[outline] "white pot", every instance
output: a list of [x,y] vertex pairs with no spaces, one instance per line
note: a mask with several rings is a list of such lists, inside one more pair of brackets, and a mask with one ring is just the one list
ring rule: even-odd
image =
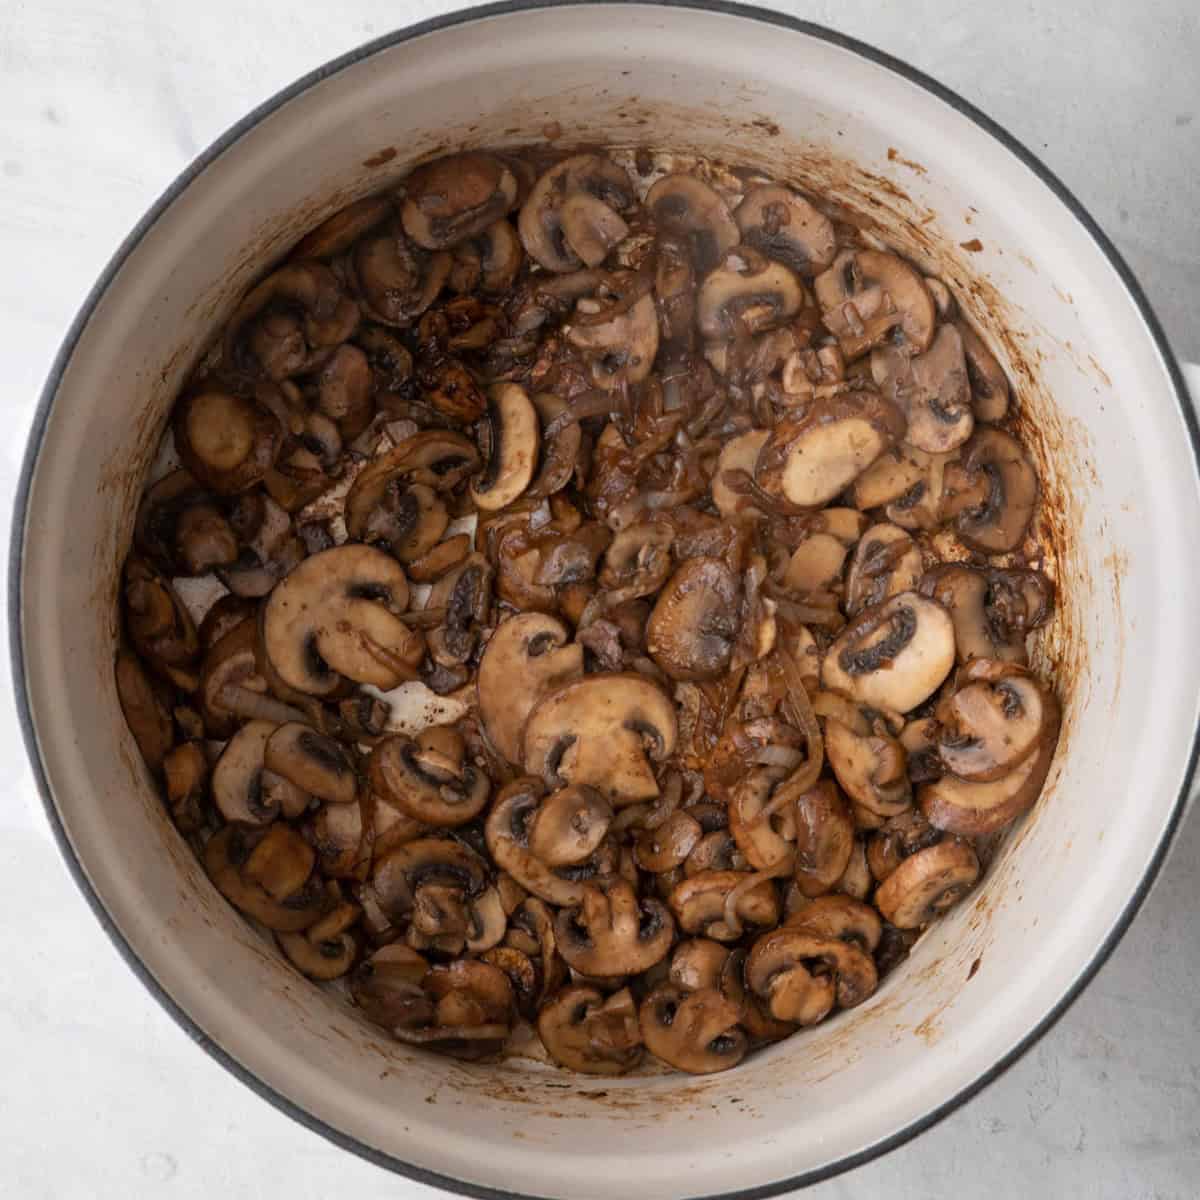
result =
[[[215,1056],[269,1099],[316,1130],[388,1167],[460,1190],[608,1200],[776,1191],[841,1170],[918,1132],[997,1074],[1060,1014],[1112,948],[1142,901],[1181,814],[1195,756],[1200,645],[1192,629],[1200,582],[1196,426],[1161,331],[1129,271],[1077,203],[1026,151],[959,99],[878,52],[777,15],[714,2],[702,8],[646,5],[533,8],[503,5],[438,20],[382,40],[306,78],[239,124],[183,175],[120,248],[72,327],[42,399],[18,507],[13,574],[15,673],[33,759],[65,854],[103,924],[153,992]],[[873,214],[899,245],[941,273],[976,316],[1012,332],[1001,349],[1036,432],[1027,432],[1045,477],[1064,595],[1049,648],[1061,659],[1066,719],[1060,752],[1039,808],[1009,839],[981,888],[922,938],[908,962],[863,1006],[711,1078],[585,1080],[537,1066],[464,1066],[398,1046],[290,969],[218,896],[169,822],[120,715],[113,684],[116,582],[141,482],[176,390],[199,350],[249,283],[312,223],[440,148],[536,140],[553,120],[567,142],[650,143],[759,165]]]

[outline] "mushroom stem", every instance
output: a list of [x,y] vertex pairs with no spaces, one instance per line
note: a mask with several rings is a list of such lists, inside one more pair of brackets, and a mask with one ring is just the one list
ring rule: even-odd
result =
[[250,719],[272,721],[281,724],[294,721],[311,724],[309,716],[298,709],[275,699],[236,684],[227,684],[218,690],[215,698],[218,705],[233,715]]

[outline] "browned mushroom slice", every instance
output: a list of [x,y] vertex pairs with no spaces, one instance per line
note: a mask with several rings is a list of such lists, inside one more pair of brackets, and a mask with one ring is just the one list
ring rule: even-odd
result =
[[443,838],[422,838],[394,848],[375,862],[371,878],[372,888],[382,910],[394,924],[401,927],[408,923],[408,943],[417,950],[435,949],[448,955],[461,953],[472,930],[471,906],[483,896],[487,882],[486,867],[482,859],[464,843]]
[[567,340],[589,360],[592,380],[599,389],[610,390],[642,382],[652,371],[659,344],[659,324],[653,298],[635,274],[629,272],[614,272],[607,276],[590,294],[579,299],[566,333]]
[[343,441],[353,441],[369,426],[374,413],[372,368],[366,353],[356,345],[343,344],[334,351],[317,376],[318,390],[317,406],[321,414],[336,422]]
[[1008,774],[1029,756],[1042,741],[1047,729],[1058,725],[1058,704],[1037,678],[1013,665],[977,658],[959,675],[957,690],[939,705],[936,715],[943,729],[937,750],[947,771],[966,781],[987,783]]
[[856,803],[885,818],[903,811],[911,802],[911,790],[904,747],[898,739],[875,731],[858,732],[832,716],[825,720],[824,743],[830,766],[843,790]]
[[956,904],[976,882],[980,869],[977,856],[969,844],[951,838],[921,850],[902,861],[878,888],[875,897],[875,905],[886,920],[902,929],[915,929],[927,924]]
[[403,570],[391,557],[372,547],[348,544],[308,557],[274,589],[263,611],[263,644],[273,667],[288,686],[311,695],[327,695],[339,687],[343,678],[388,689],[414,676],[421,649],[419,636],[398,617],[408,602],[408,584]]
[[830,647],[823,660],[821,678],[824,687],[843,692],[860,703],[901,713],[914,709],[936,691],[953,667],[955,654],[954,627],[948,613],[940,604],[908,591],[860,614]]
[[636,1006],[628,989],[622,989],[607,998],[593,987],[569,987],[558,993],[541,1009],[537,1019],[538,1033],[548,1053],[560,1066],[589,1075],[615,1076],[623,1074],[638,1065],[642,1057],[641,1035]]
[[924,353],[932,342],[936,325],[934,305],[921,276],[897,255],[871,250],[844,250],[814,282],[814,289],[826,327],[837,337],[846,361],[852,361],[886,340],[912,354]]
[[828,267],[836,255],[836,238],[832,222],[808,201],[787,187],[771,184],[751,187],[734,214],[742,240],[767,256],[801,274],[814,275]]
[[977,333],[964,322],[960,321],[955,324],[962,341],[975,416],[977,420],[993,423],[1003,420],[1008,410],[1010,390],[1008,380],[995,357]]
[[581,908],[562,911],[556,920],[555,930],[559,951],[569,966],[591,978],[610,978],[638,974],[663,959],[670,949],[674,936],[674,922],[665,906],[651,898],[639,899],[631,885],[622,880],[609,883],[603,891],[592,885],[584,889]]
[[571,866],[588,860],[599,848],[607,833],[613,817],[612,807],[593,789],[586,787],[566,787],[546,797],[541,803],[528,828],[529,848],[536,857],[552,868]]
[[465,561],[471,551],[471,534],[457,534],[440,542],[420,556],[405,563],[407,575],[413,583],[430,583],[435,582]]
[[493,861],[523,887],[541,899],[559,906],[576,906],[582,903],[585,884],[582,880],[570,878],[567,872],[560,873],[537,857],[530,846],[530,830],[541,804],[545,790],[539,780],[520,778],[499,791],[486,823],[485,830],[486,844]]
[[537,465],[541,436],[538,414],[524,389],[514,383],[497,383],[489,390],[487,416],[481,427],[486,431],[487,453],[483,475],[471,484],[470,494],[477,507],[486,511],[494,511],[508,506],[524,492],[532,480]]
[[476,1060],[494,1054],[501,1049],[510,1032],[514,1017],[515,999],[511,983],[504,971],[490,963],[472,959],[462,959],[451,963],[432,966],[422,980],[422,988],[434,1002],[432,1021],[428,1024],[398,1025],[392,1029],[393,1036],[402,1041],[423,1046],[466,1060]]
[[798,417],[782,420],[760,450],[754,476],[762,490],[800,508],[816,508],[829,502],[866,470],[904,431],[904,420],[892,404],[874,393],[851,392],[812,404]]
[[330,883],[327,890],[332,907],[329,912],[302,933],[277,932],[276,938],[289,961],[308,977],[326,983],[348,973],[353,966],[358,953],[358,939],[351,930],[361,914],[359,907],[352,903],[342,900],[336,883]]
[[202,742],[188,741],[171,749],[164,757],[162,765],[167,803],[173,820],[182,833],[194,833],[205,825],[207,813],[206,801],[209,766]]
[[431,727],[418,734],[415,739],[400,735],[385,738],[373,750],[368,765],[368,772],[373,790],[388,799],[414,820],[433,826],[456,827],[472,820],[485,808],[490,792],[490,779],[467,756],[461,735],[447,727]]
[[544,696],[531,712],[523,734],[524,768],[553,788],[565,783],[593,786],[616,807],[659,795],[659,785],[649,764],[670,758],[677,740],[677,721],[673,702],[645,676],[629,673],[591,676],[562,685]]
[[357,798],[358,786],[354,766],[340,743],[302,723],[290,722],[278,727],[270,736],[265,748],[264,765],[318,799],[335,804],[350,804]]
[[985,554],[1004,554],[1019,546],[1031,522],[1039,494],[1038,477],[1020,442],[1003,431],[989,428],[978,431],[964,450],[961,465],[947,469],[948,494],[944,503],[947,516],[954,517],[956,532],[966,545]]
[[843,894],[829,894],[812,899],[786,919],[785,927],[803,930],[821,937],[837,939],[856,947],[867,954],[873,954],[882,937],[882,923],[876,910],[869,905]]
[[696,316],[700,332],[706,338],[724,340],[731,338],[737,332],[756,334],[783,325],[799,311],[806,299],[805,287],[788,267],[768,259],[750,246],[737,246],[726,253],[715,268],[704,278],[697,297]]
[[400,941],[379,948],[353,972],[349,981],[349,991],[355,1003],[371,1021],[387,1029],[421,1027],[429,1024],[433,1017],[434,1004],[421,987],[429,971],[429,964],[420,954]]
[[233,734],[238,718],[259,719],[277,723],[309,720],[308,714],[291,704],[280,701],[268,692],[269,683],[260,670],[257,621],[245,620],[233,626],[209,648],[202,665],[199,699],[206,731],[212,738],[225,739]]
[[786,793],[787,784],[781,768],[761,768],[750,772],[747,766],[740,782],[735,785],[728,806],[729,830],[749,864],[756,869],[765,869],[778,862],[792,851],[795,839],[794,798]]
[[566,487],[580,465],[580,456],[584,446],[582,427],[577,420],[562,424],[559,419],[569,410],[566,402],[551,392],[539,392],[531,397],[539,418],[543,433],[554,423],[556,430],[551,436],[546,436],[541,449],[541,463],[539,471],[526,492],[527,497],[544,497],[553,495]]
[[581,645],[567,643],[567,630],[558,620],[540,613],[523,613],[503,621],[491,637],[480,661],[477,682],[479,710],[489,737],[498,750],[511,762],[520,763],[522,759],[522,732],[529,713],[546,692],[583,675],[583,653]]
[[701,680],[717,678],[728,666],[740,628],[741,589],[737,577],[723,560],[711,557],[697,557],[686,560],[664,586],[646,626],[646,647],[653,660],[675,680]]
[[242,544],[235,562],[217,569],[217,574],[233,594],[248,598],[259,598],[270,592],[277,582],[298,564],[305,555],[305,547],[296,534],[290,516],[270,495],[263,493],[244,493],[238,500],[231,513],[230,522]]
[[294,259],[329,258],[345,251],[362,236],[392,214],[393,208],[391,198],[383,196],[368,196],[353,202],[336,212],[311,231],[297,244],[292,253]]
[[[546,171],[536,183],[521,208],[518,221],[518,230],[526,252],[547,271],[563,273],[577,270],[585,261],[594,266],[606,257],[608,249],[624,236],[622,214],[634,204],[637,196],[631,181],[623,169],[602,155],[584,154],[570,157]],[[571,208],[564,212],[567,200],[573,200]]]
[[865,846],[862,840],[856,838],[852,845],[851,855],[845,871],[834,886],[837,893],[844,894],[857,900],[865,901],[870,893],[874,883],[867,861]]
[[170,712],[163,686],[148,675],[139,659],[130,651],[122,649],[118,652],[115,665],[115,678],[118,697],[125,720],[147,765],[154,771],[160,770],[174,740],[174,731]]
[[670,982],[686,992],[720,988],[722,975],[731,953],[728,947],[709,939],[697,938],[679,943],[672,954],[668,977]]
[[898,593],[915,590],[923,574],[923,558],[920,550],[909,533],[895,525],[886,523],[873,526],[863,534],[850,565],[846,581],[846,612],[852,617],[865,608],[881,603]]
[[728,441],[721,450],[713,476],[711,488],[712,502],[725,519],[751,519],[761,515],[749,496],[731,489],[726,479],[728,472],[741,471],[753,477],[760,450],[770,435],[770,430],[752,430]]
[[448,279],[453,263],[451,256],[445,251],[427,252],[407,239],[397,221],[393,222],[359,240],[347,258],[348,271],[367,316],[383,324],[401,328],[409,327],[433,304]]
[[217,501],[201,487],[188,471],[180,468],[163,477],[146,490],[138,510],[134,534],[135,544],[158,568],[168,574],[203,575],[215,567],[232,563],[238,555],[237,538]]
[[845,800],[834,783],[828,780],[822,780],[796,798],[793,815],[796,853],[794,880],[800,892],[809,897],[821,895],[839,884],[849,866],[856,843],[854,822]]
[[680,810],[673,813],[660,825],[642,830],[635,843],[634,856],[637,865],[643,870],[658,874],[675,870],[687,860],[703,836],[703,829],[697,820],[687,812]]
[[882,882],[909,856],[942,840],[942,833],[931,826],[919,809],[912,808],[885,821],[879,829],[870,834],[866,849],[866,859],[871,877],[877,882]]
[[739,231],[724,201],[716,191],[703,181],[690,174],[680,173],[663,176],[651,188],[645,197],[645,208],[659,230],[687,242],[696,268],[701,274],[712,270],[739,241]]
[[222,495],[233,494],[255,486],[273,464],[281,446],[283,431],[274,415],[246,399],[219,391],[198,391],[185,396],[176,406],[173,419],[175,446],[185,467],[196,480]]
[[501,296],[511,289],[522,265],[523,253],[518,236],[508,220],[499,220],[479,233],[454,247],[454,264],[448,281],[451,289],[461,294],[477,292],[491,296]]
[[315,923],[328,909],[328,897],[312,872],[315,860],[315,852],[298,833],[277,822],[264,830],[255,830],[240,824],[228,825],[209,840],[204,850],[204,866],[212,881],[224,897],[239,910],[276,932],[300,932]]
[[854,944],[835,937],[827,937],[790,925],[764,934],[757,939],[746,960],[745,975],[747,988],[766,1002],[772,1016],[804,1026],[815,1024],[828,1014],[835,1000],[839,1008],[850,1008],[862,1003],[874,992],[878,982],[875,965],[869,954]]
[[212,799],[226,821],[258,826],[269,825],[279,814],[279,806],[263,786],[265,746],[277,727],[269,721],[251,721],[241,727],[226,744],[213,770],[212,777]]
[[405,231],[416,244],[428,250],[444,250],[481,233],[508,213],[516,203],[518,182],[509,166],[499,158],[483,152],[467,152],[441,158],[418,167],[406,180],[402,218]]
[[647,1049],[668,1065],[691,1074],[707,1074],[730,1069],[738,1065],[747,1051],[747,1038],[739,1026],[740,1008],[713,988],[687,993],[670,983],[658,987],[643,1001],[639,1013],[642,1036]]
[[195,664],[200,648],[197,632],[189,614],[170,583],[147,562],[130,554],[123,571],[123,595],[126,624],[134,649],[163,677],[186,690],[194,690],[197,683]]
[[632,525],[620,531],[607,549],[599,578],[601,588],[619,595],[619,601],[635,599],[656,593],[668,579],[671,567],[671,548],[675,535],[673,527],[664,520]]
[[432,588],[427,603],[427,609],[444,612],[441,624],[431,632],[428,639],[430,655],[437,665],[451,670],[465,664],[475,650],[479,640],[481,626],[489,619],[492,605],[492,567],[482,555],[475,553],[470,555],[458,566],[443,576]]
[[[742,935],[741,923],[760,926],[772,926],[779,920],[779,903],[772,879],[743,872],[711,870],[699,873],[677,885],[670,896],[670,905],[683,932],[724,942],[735,941]],[[733,899],[731,905],[730,898],[738,887],[744,888]]]
[[[365,880],[369,873],[373,852],[381,856],[399,842],[397,835],[387,839],[382,836],[388,829],[382,812],[383,804],[370,793],[363,792],[353,804],[321,804],[304,825],[306,835],[317,853],[319,871],[330,879]],[[407,840],[414,840],[425,831],[419,826]]]
[[953,326],[942,325],[926,353],[911,357],[905,350],[890,346],[877,347],[871,354],[871,373],[878,387],[906,413],[908,423],[904,441],[925,452],[935,454],[949,453],[967,441],[974,429],[974,417],[961,337]]

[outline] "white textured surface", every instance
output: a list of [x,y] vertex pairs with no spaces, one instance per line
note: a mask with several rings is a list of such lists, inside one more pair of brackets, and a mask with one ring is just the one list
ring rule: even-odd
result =
[[[41,382],[66,325],[116,243],[183,165],[244,112],[309,68],[370,38],[451,5],[354,0],[324,9],[272,1],[192,5],[0,0],[0,361],[4,366],[0,503],[5,526],[26,429]],[[73,886],[46,829],[3,688],[0,728],[7,770],[0,836],[0,1195],[25,1198],[126,1197],[391,1197],[433,1193],[350,1158],[275,1112],[194,1047],[154,1003],[113,951]],[[1057,170],[1115,239],[1142,279],[1180,355],[1200,359],[1200,212],[1193,193],[1200,168],[1200,23],[1191,2],[1150,0],[1133,10],[1098,0],[1001,6],[910,1],[883,16],[871,0],[778,6],[856,35],[920,66],[983,107]],[[1193,980],[1200,969],[1199,819],[1186,825],[1158,886],[1117,953],[1064,1020],[1004,1077],[934,1130],[876,1163],[811,1190],[813,1196],[988,1196],[1191,1197],[1200,1189],[1200,1017]]]

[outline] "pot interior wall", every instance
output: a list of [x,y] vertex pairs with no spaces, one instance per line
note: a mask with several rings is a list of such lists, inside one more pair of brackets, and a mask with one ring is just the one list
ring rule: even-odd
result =
[[[1196,484],[1190,446],[1162,361],[1110,263],[1042,181],[970,120],[914,84],[828,41],[729,15],[679,9],[587,6],[496,16],[420,36],[336,72],[245,132],[165,208],[130,253],[87,323],[57,391],[34,481],[26,543],[23,621],[30,698],[55,803],[85,871],[123,936],[160,984],[212,1040],[282,1095],[340,1131],[406,1162],[459,1179],[536,1194],[669,1196],[746,1189],[815,1169],[886,1138],[968,1086],[1012,1048],[1070,987],[1112,928],[1157,846],[1184,773],[1195,715],[1196,647],[1183,598],[1199,594],[1196,559],[1179,555],[1195,516]],[[1048,653],[1060,663],[1067,716],[1062,748],[1040,809],[1006,844],[983,887],[920,941],[910,961],[864,1006],[716,1077],[581,1081],[537,1066],[467,1067],[395,1046],[345,1006],[294,974],[218,897],[169,823],[121,719],[112,681],[115,588],[140,485],[176,387],[244,287],[320,217],[447,147],[527,143],[554,123],[563,140],[668,147],[761,166],[853,207],[944,276],[976,318],[1010,331],[997,347],[1016,381],[1045,477],[1065,601]]]

